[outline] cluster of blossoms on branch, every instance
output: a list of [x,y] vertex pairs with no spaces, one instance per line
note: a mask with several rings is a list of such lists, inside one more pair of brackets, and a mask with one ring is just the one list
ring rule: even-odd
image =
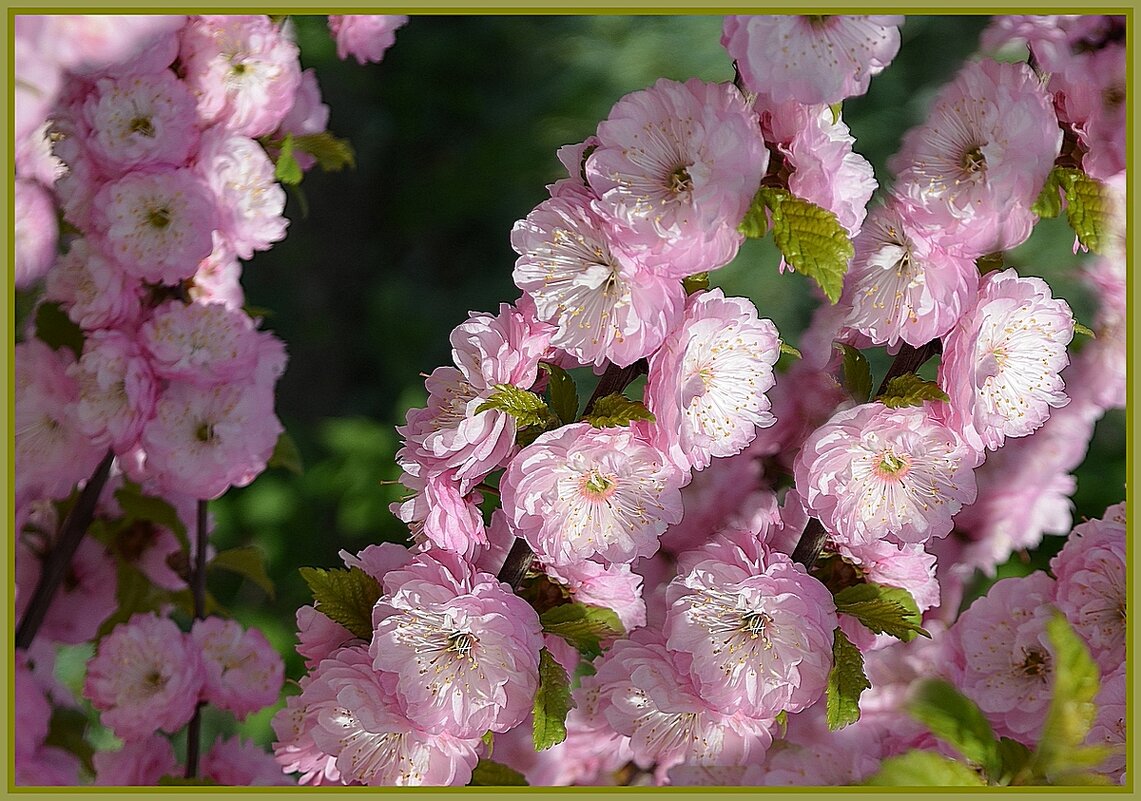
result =
[[[427,406],[409,410],[397,459],[409,497],[391,509],[410,529],[411,548],[385,543],[344,557],[345,569],[304,569],[316,603],[298,611],[299,647],[310,671],[275,721],[277,761],[307,784],[730,784],[897,783],[925,772],[933,783],[994,784],[1124,780],[1124,503],[1077,527],[1046,573],[1002,580],[958,617],[968,578],[1053,533],[1069,533],[1073,476],[1101,414],[1124,405],[1123,137],[1111,90],[1092,97],[1087,84],[1120,86],[1123,48],[1120,18],[998,18],[983,37],[987,49],[1029,43],[1030,63],[977,59],[963,66],[890,161],[891,186],[868,211],[877,183],[841,116],[840,102],[863,92],[899,51],[901,17],[754,17],[726,17],[722,42],[739,71],[735,83],[664,80],[620,99],[590,137],[557,153],[567,172],[511,234],[519,299],[491,314],[474,312],[450,334],[453,362],[426,376]],[[795,351],[750,301],[709,285],[747,239],[771,229],[785,267],[811,276],[827,296]],[[1066,209],[1080,247],[1100,254],[1084,268],[1099,303],[1097,334],[1072,357],[1075,317],[1042,279],[1002,267],[1002,253],[1024,243],[1036,222]],[[896,360],[875,394],[864,349],[883,345]],[[938,722],[950,714],[975,724],[973,751]],[[941,352],[933,381],[916,371]],[[1060,717],[1078,704],[1083,724]],[[595,385],[584,404],[577,385]]]
[[[285,346],[243,307],[242,263],[284,238],[286,188],[313,164],[335,169],[352,160],[351,151],[326,131],[328,116],[312,69],[302,71],[290,24],[263,16],[16,16],[16,286],[38,300],[15,351],[16,692],[18,725],[15,746],[17,784],[75,784],[83,774],[104,785],[153,784],[170,775],[201,776],[221,784],[290,784],[266,752],[249,742],[219,739],[198,764],[199,710],[205,703],[243,718],[278,701],[284,679],[282,658],[259,632],[213,614],[205,573],[214,567],[256,577],[261,567],[252,548],[213,553],[206,502],[252,481],[270,462],[283,430],[274,412],[275,385],[286,365]],[[56,723],[87,701],[123,746],[118,750],[73,754],[61,747]],[[330,22],[339,45],[363,60],[379,60],[379,31],[399,26],[404,18],[383,18],[380,27],[353,17]],[[95,642],[80,700],[52,676],[57,646]],[[187,764],[181,765],[168,738],[189,725]],[[173,618],[191,619],[187,632]]]

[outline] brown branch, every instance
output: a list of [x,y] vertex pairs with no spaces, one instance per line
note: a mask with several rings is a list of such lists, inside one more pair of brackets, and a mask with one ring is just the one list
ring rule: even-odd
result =
[[[207,519],[208,502],[200,499],[197,504],[196,535],[196,552],[193,570],[191,575],[192,583],[192,593],[195,619],[200,620],[206,617]],[[201,732],[201,714],[205,703],[200,701],[196,707],[194,714],[188,725],[187,734],[187,759],[185,771],[185,777],[189,779],[197,777],[199,760]]]
[[621,368],[611,364],[600,379],[584,410],[584,416],[589,415],[596,401],[603,397],[622,391],[639,376],[648,372],[648,362],[644,359],[640,359],[627,367]]
[[106,484],[115,453],[109,451],[90,477],[76,502],[61,525],[59,536],[44,561],[40,577],[24,615],[17,628],[14,642],[17,648],[28,648],[43,622],[59,587],[66,576],[75,553],[93,519],[97,502]]

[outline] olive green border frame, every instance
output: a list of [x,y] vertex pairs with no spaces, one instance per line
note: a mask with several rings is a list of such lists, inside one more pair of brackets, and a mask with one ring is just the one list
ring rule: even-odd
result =
[[[3,280],[6,301],[0,308],[0,323],[7,339],[0,388],[7,400],[7,453],[0,470],[0,485],[6,487],[3,503],[6,558],[0,560],[0,582],[6,589],[6,609],[0,630],[7,643],[0,669],[5,689],[5,725],[0,731],[0,750],[4,755],[0,794],[30,799],[77,799],[92,795],[173,795],[188,799],[241,799],[252,794],[294,795],[298,793],[344,794],[379,793],[427,799],[463,797],[482,801],[516,795],[535,796],[581,794],[610,799],[651,795],[698,799],[710,794],[719,800],[811,797],[825,799],[884,794],[896,796],[935,795],[942,799],[967,799],[990,793],[1056,798],[1116,798],[1135,796],[1137,737],[1133,737],[1127,760],[1128,784],[1122,787],[1081,789],[1069,788],[925,788],[921,791],[904,788],[575,788],[367,788],[363,787],[185,788],[14,788],[14,755],[8,745],[14,722],[13,636],[14,632],[14,480],[14,299],[13,276],[14,182],[10,182],[0,204],[6,224],[0,233],[8,263]],[[41,3],[6,6],[0,25],[0,37],[8,47],[1,78],[8,91],[1,115],[9,175],[14,175],[14,144],[11,133],[14,116],[14,76],[13,19],[16,14],[85,13],[96,10],[106,13],[267,13],[321,14],[356,11],[417,14],[675,14],[716,15],[762,11],[769,13],[803,13],[805,6],[752,3],[695,6],[691,0],[623,0],[611,5],[602,0],[540,4],[526,0],[502,0],[488,5],[471,0],[440,2],[405,0],[388,4],[357,0],[342,0],[331,8],[297,0],[280,0],[272,4],[212,5],[189,9],[183,4],[129,0],[108,4],[47,0]],[[1128,252],[1127,309],[1139,309],[1139,282],[1132,273],[1136,266],[1134,163],[1137,107],[1133,95],[1139,73],[1134,54],[1136,3],[1081,8],[1076,2],[1047,4],[1016,0],[1000,4],[1002,13],[1033,12],[1122,14],[1127,17],[1128,110],[1127,119],[1127,246]],[[900,11],[921,14],[993,14],[997,9],[976,4],[919,6],[912,2],[890,0],[867,6],[849,3],[824,3],[811,8],[824,13]],[[1127,456],[1126,487],[1132,487],[1136,452],[1136,326],[1132,314],[1127,314],[1128,372],[1126,436]],[[1127,607],[1132,610],[1138,582],[1133,539],[1135,504],[1132,494],[1127,494]],[[1134,703],[1137,676],[1132,658],[1127,669],[1127,730],[1137,733],[1141,719]],[[1127,654],[1134,654],[1136,618],[1130,615],[1127,633]]]

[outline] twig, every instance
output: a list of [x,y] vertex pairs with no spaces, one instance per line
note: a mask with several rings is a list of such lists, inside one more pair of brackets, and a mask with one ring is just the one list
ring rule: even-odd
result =
[[[195,619],[206,619],[206,571],[207,549],[207,513],[208,501],[199,499],[197,506],[196,551],[194,567],[191,575],[192,583],[192,593]],[[200,701],[188,725],[187,734],[187,759],[184,777],[190,779],[197,777],[199,760],[201,729],[201,714],[205,703]]]

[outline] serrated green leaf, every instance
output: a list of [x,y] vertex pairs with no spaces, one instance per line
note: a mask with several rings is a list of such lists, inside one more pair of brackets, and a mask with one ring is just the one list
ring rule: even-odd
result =
[[1054,167],[1049,175],[1044,186],[1032,206],[1031,211],[1040,218],[1044,219],[1057,217],[1061,213],[1062,207],[1063,190],[1059,178],[1059,167]]
[[792,356],[797,359],[802,359],[802,353],[796,348],[782,341],[780,345],[780,353]]
[[355,168],[355,153],[348,140],[339,138],[326,131],[321,133],[301,135],[294,137],[294,147],[313,156],[323,171],[330,172],[339,171],[345,167]]
[[528,784],[523,774],[507,766],[489,759],[480,759],[472,772],[472,778],[468,786],[527,786]]
[[1091,251],[1100,254],[1109,231],[1111,216],[1111,200],[1107,189],[1104,184],[1090,177],[1080,170],[1056,167],[1054,171],[1058,176],[1059,182],[1065,190],[1067,218],[1081,245]]
[[139,520],[148,521],[168,529],[176,536],[184,553],[189,554],[190,546],[187,528],[172,505],[162,498],[144,495],[138,485],[128,482],[114,492],[115,498],[128,521]]
[[628,426],[632,421],[646,421],[653,422],[656,417],[640,402],[631,400],[620,393],[613,393],[597,400],[590,413],[585,419],[593,426],[598,428]]
[[851,397],[859,403],[866,403],[872,394],[872,376],[869,362],[861,351],[849,345],[841,343],[834,343],[834,347],[842,351],[843,355],[842,361],[844,385]]
[[738,229],[740,233],[749,238],[756,239],[764,238],[768,228],[767,211],[763,186],[754,196]]
[[381,595],[379,582],[355,566],[347,570],[336,568],[327,570],[322,568],[302,567],[299,571],[311,590],[318,610],[362,639],[369,640],[372,635],[372,610]]
[[863,782],[864,786],[899,786],[922,787],[949,786],[986,786],[983,778],[966,764],[949,758],[935,752],[914,750],[901,755],[890,757],[882,762],[878,772]]
[[602,654],[601,641],[623,636],[626,632],[617,614],[609,608],[574,602],[553,607],[539,616],[544,632],[558,636],[576,648],[589,660]]
[[303,464],[300,452],[295,441],[287,432],[283,431],[279,436],[272,454],[267,463],[267,467],[285,469],[297,475],[303,475]]
[[1074,333],[1082,335],[1091,338],[1096,339],[1096,334],[1093,330],[1079,323],[1074,322]]
[[560,367],[540,361],[539,367],[549,374],[548,389],[551,408],[562,424],[571,424],[577,419],[579,402],[576,383],[567,371]]
[[223,569],[237,574],[251,581],[261,588],[272,601],[275,594],[275,587],[266,569],[264,553],[255,546],[242,546],[220,551],[210,563],[210,567]]
[[1094,701],[1100,686],[1099,671],[1084,643],[1061,613],[1056,613],[1045,625],[1052,651],[1053,685],[1051,700],[1036,750],[1032,759],[1032,770],[1037,775],[1049,779],[1059,774],[1072,772],[1076,768],[1091,767],[1087,764],[1075,764],[1074,760],[1082,757],[1079,753],[1096,718],[1097,708]]
[[934,400],[949,401],[948,397],[936,382],[926,380],[913,373],[907,373],[891,379],[878,399],[881,403],[890,408],[900,408],[914,406],[921,406],[925,401]]
[[92,757],[95,751],[84,735],[89,724],[88,716],[79,709],[57,708],[52,709],[47,736],[44,741],[44,745],[59,748],[76,756],[88,772],[95,773]]
[[58,303],[42,302],[35,309],[35,325],[36,337],[54,350],[58,350],[62,347],[67,347],[74,353],[77,359],[82,355],[85,339],[84,330],[69,318]]
[[218,786],[218,782],[207,777],[200,777],[188,778],[181,776],[166,775],[160,778],[157,783],[158,786]]
[[569,710],[575,706],[570,690],[567,674],[562,666],[545,647],[540,650],[539,677],[539,687],[535,697],[533,709],[533,745],[537,751],[545,750],[565,740],[567,736],[565,721]]
[[877,584],[868,582],[848,587],[835,594],[837,612],[853,616],[875,633],[884,633],[906,642],[912,640],[918,635],[930,636],[921,626],[921,616],[914,598],[904,589]]
[[862,655],[838,626],[834,631],[833,666],[829,672],[826,693],[826,716],[829,729],[834,731],[857,721],[860,717],[859,698],[862,692],[871,686],[864,672]]
[[475,410],[478,414],[492,409],[503,411],[512,416],[520,428],[530,426],[543,425],[550,416],[550,411],[545,401],[535,393],[507,384],[495,384],[495,391]]
[[980,766],[991,780],[997,781],[1003,773],[1002,757],[990,723],[977,705],[945,680],[930,678],[920,681],[910,694],[906,709],[912,717],[927,727],[935,737],[951,745],[969,761]]
[[291,186],[299,184],[303,178],[303,171],[293,155],[294,139],[292,134],[287,134],[280,144],[280,151],[275,166],[275,178],[284,185]]
[[708,271],[698,273],[685,277],[682,282],[684,289],[687,295],[691,295],[696,292],[709,289],[710,285],[710,279]]
[[788,190],[762,187],[760,192],[773,215],[772,223],[774,239],[786,262],[796,270],[816,281],[832,304],[838,302],[849,263],[854,254],[853,246],[835,214],[806,200],[793,196]]

